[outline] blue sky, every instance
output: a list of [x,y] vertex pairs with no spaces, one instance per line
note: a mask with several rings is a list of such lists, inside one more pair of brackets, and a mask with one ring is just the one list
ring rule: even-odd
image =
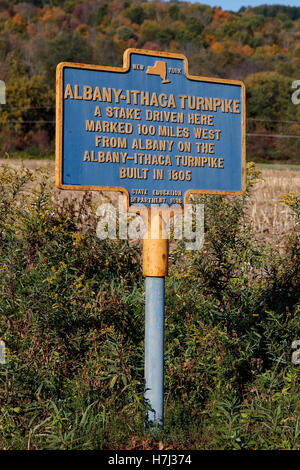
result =
[[237,11],[243,6],[256,6],[264,4],[272,5],[276,4],[281,5],[292,6],[296,6],[300,7],[300,0],[282,0],[278,1],[274,0],[199,0],[201,1],[189,0],[195,3],[201,3],[206,4],[210,6],[218,6],[225,10]]

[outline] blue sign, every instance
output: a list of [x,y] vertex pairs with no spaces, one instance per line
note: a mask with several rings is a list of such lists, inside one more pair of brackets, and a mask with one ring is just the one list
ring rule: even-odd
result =
[[128,199],[128,207],[142,204],[146,206],[179,204],[183,206],[191,193],[240,194],[245,190],[245,89],[243,83],[238,81],[207,78],[189,75],[187,59],[184,55],[131,49],[124,52],[124,64],[122,68],[66,63],[58,64],[57,71],[56,167],[56,185],[63,189],[116,190],[125,193]]

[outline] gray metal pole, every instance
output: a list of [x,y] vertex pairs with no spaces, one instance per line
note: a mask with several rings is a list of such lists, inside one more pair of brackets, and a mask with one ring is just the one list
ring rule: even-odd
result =
[[145,277],[146,294],[145,325],[145,401],[150,405],[151,409],[147,415],[147,424],[163,426],[164,414],[164,301],[165,277]]

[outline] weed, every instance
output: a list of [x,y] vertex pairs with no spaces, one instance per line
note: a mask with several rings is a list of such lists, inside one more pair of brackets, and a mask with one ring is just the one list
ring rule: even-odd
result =
[[205,206],[205,242],[202,250],[187,253],[182,242],[172,244],[169,275],[166,281],[165,380],[165,427],[151,436],[144,431],[144,283],[141,271],[139,242],[100,240],[95,236],[96,222],[91,195],[87,191],[79,201],[55,199],[46,173],[2,166],[0,174],[0,338],[5,341],[7,362],[0,365],[0,445],[2,449],[240,449],[299,449],[299,369],[290,360],[292,342],[300,337],[300,287],[299,197],[295,192],[282,198],[294,217],[281,250],[267,243],[257,243],[249,216],[250,197],[260,176],[255,166],[248,167],[248,186],[246,194],[238,197],[212,196],[200,197]]

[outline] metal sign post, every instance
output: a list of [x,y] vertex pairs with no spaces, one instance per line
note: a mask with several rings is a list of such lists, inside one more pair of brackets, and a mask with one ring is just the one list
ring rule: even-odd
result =
[[147,423],[151,426],[154,422],[160,426],[163,426],[164,410],[164,318],[165,296],[165,279],[168,269],[168,241],[164,234],[162,215],[158,212],[148,210],[146,214],[148,219],[147,222],[148,229],[144,235],[143,244],[143,274],[145,277],[145,400],[150,409],[147,415]]
[[57,65],[56,148],[56,184],[59,189],[80,190],[120,191],[124,196],[127,211],[146,213],[147,229],[143,242],[143,271],[146,287],[145,346],[145,398],[151,409],[148,415],[148,421],[163,425],[164,283],[167,273],[168,241],[163,232],[164,207],[183,211],[191,194],[242,194],[245,189],[245,88],[242,82],[189,75],[187,58],[183,55],[134,49],[124,51],[123,67],[110,67],[65,62]]

